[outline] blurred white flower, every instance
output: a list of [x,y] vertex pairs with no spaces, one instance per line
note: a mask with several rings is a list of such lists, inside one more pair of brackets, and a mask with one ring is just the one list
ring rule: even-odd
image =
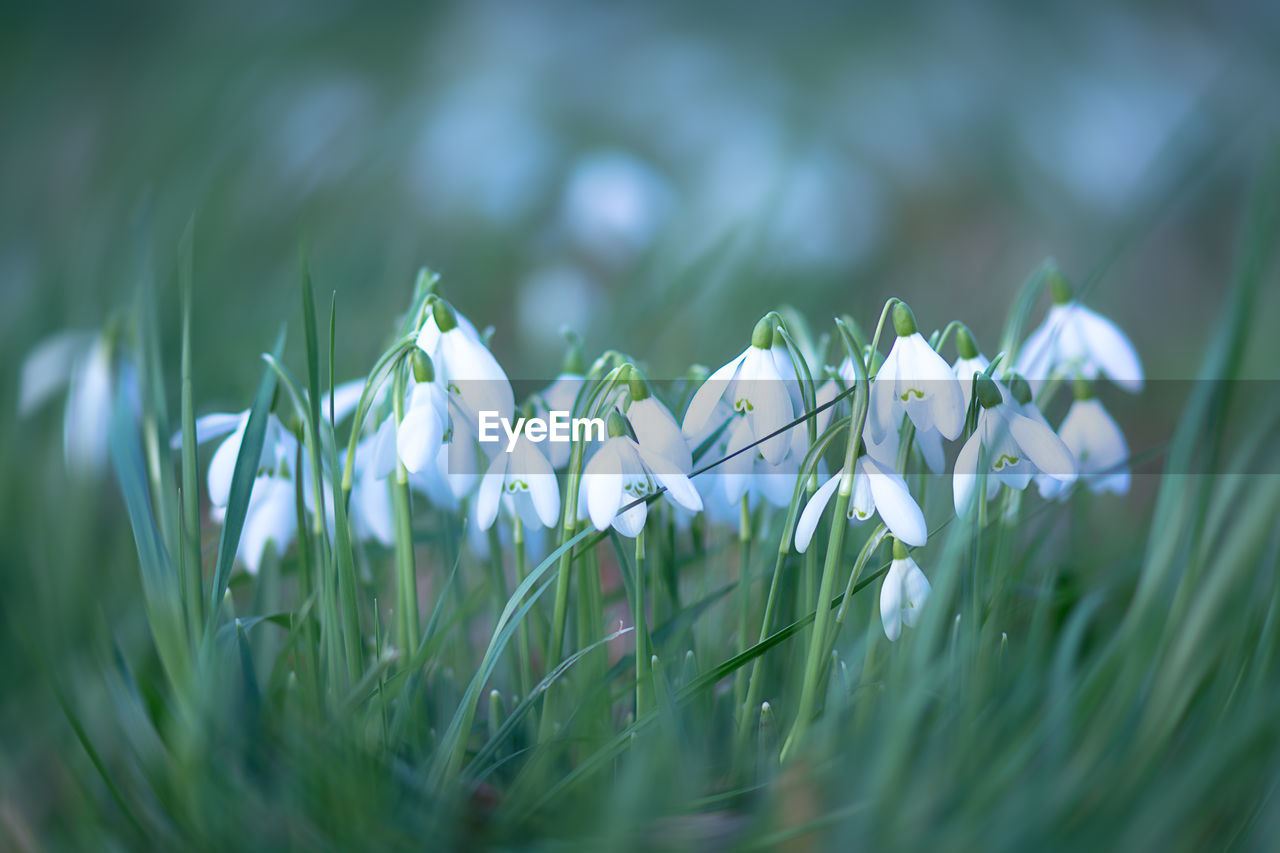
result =
[[1054,374],[1069,377],[1080,376],[1092,381],[1101,373],[1126,390],[1136,393],[1142,389],[1144,378],[1141,363],[1134,347],[1125,334],[1110,320],[1072,300],[1070,289],[1060,275],[1054,272],[1052,282],[1054,302],[1041,326],[1031,333],[1018,353],[1015,369],[1031,382],[1034,389]]
[[122,364],[113,372],[113,348],[104,335],[94,332],[59,332],[43,340],[28,354],[21,367],[18,410],[21,416],[26,416],[41,406],[64,385],[68,387],[64,415],[63,443],[66,462],[74,472],[98,475],[105,467],[108,451],[108,424],[118,382],[136,406],[136,378],[130,366]]
[[430,358],[434,373],[433,380],[445,393],[450,405],[463,415],[471,435],[478,434],[479,412],[496,412],[499,418],[511,419],[514,411],[514,396],[507,376],[492,354],[485,346],[473,326],[441,299],[437,299],[417,336],[417,344]]
[[[1059,436],[1076,458],[1079,468],[1079,477],[1092,492],[1099,493],[1108,491],[1118,494],[1128,493],[1131,477],[1128,465],[1129,449],[1121,428],[1097,399],[1090,396],[1077,396],[1058,430]],[[1045,497],[1065,496],[1067,487],[1059,481],[1042,475],[1036,478],[1041,495]]]
[[564,198],[564,220],[569,233],[580,246],[603,260],[624,261],[647,248],[655,238],[672,205],[671,192],[663,178],[653,169],[631,155],[619,152],[602,152],[585,157],[578,163],[569,179]]

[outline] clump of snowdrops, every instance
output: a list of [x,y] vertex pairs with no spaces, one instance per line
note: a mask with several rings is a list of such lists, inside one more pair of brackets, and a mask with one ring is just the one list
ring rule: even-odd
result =
[[[67,376],[66,449],[69,464],[93,469],[111,456],[138,544],[147,611],[172,703],[165,734],[182,762],[217,740],[201,736],[211,694],[241,696],[274,731],[341,731],[344,748],[375,762],[381,781],[408,774],[408,789],[456,814],[472,814],[491,798],[530,819],[646,760],[646,749],[683,719],[707,768],[707,791],[750,791],[822,749],[814,724],[860,702],[848,636],[861,637],[866,660],[899,654],[921,623],[978,619],[1006,587],[1007,531],[1044,525],[1075,492],[1127,493],[1130,457],[1123,434],[1096,395],[1099,384],[1139,392],[1143,367],[1123,331],[1078,301],[1057,266],[1047,263],[1030,278],[996,348],[965,325],[891,299],[865,326],[848,315],[817,327],[783,307],[742,332],[743,352],[712,371],[697,365],[667,382],[647,377],[644,355],[608,351],[591,357],[571,332],[561,374],[518,401],[482,330],[454,304],[437,276],[423,270],[390,344],[365,377],[336,384],[331,365],[340,337],[335,309],[321,322],[308,276],[301,287],[306,361],[297,371],[282,361],[283,331],[246,410],[199,415],[189,362],[198,333],[185,316],[179,423],[169,423],[154,327],[54,339],[38,349],[24,367],[23,409],[35,408]],[[566,441],[550,440],[544,427],[556,412],[599,426]],[[1052,304],[1042,323],[1021,336],[1042,291]],[[1043,412],[1069,394],[1066,415],[1054,426]],[[499,440],[482,440],[496,419]]]

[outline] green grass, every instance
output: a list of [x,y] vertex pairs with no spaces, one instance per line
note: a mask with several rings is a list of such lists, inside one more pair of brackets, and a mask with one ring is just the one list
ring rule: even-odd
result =
[[[250,581],[232,565],[268,411],[295,425],[321,490],[343,496],[342,441],[318,406],[342,322],[332,311],[325,351],[310,277],[302,283],[304,372],[282,361],[283,336],[263,368],[216,551],[192,493],[197,455],[190,438],[172,455],[155,297],[142,289],[132,329],[142,373],[142,417],[120,405],[109,429],[118,496],[80,492],[22,503],[7,493],[0,514],[16,525],[53,515],[85,534],[31,544],[6,600],[6,629],[22,651],[8,680],[52,697],[58,717],[24,720],[24,704],[6,706],[7,745],[29,728],[57,731],[58,761],[44,768],[6,747],[0,777],[34,781],[0,801],[0,836],[16,847],[35,837],[52,847],[362,848],[579,847],[585,849],[754,849],[793,841],[805,849],[1265,849],[1280,830],[1280,583],[1280,477],[1275,476],[1280,404],[1234,393],[1247,343],[1268,330],[1255,310],[1272,274],[1280,217],[1280,179],[1263,175],[1241,232],[1231,288],[1184,411],[1162,447],[1157,496],[1147,518],[1126,517],[1123,535],[1100,541],[1094,527],[1121,499],[1077,494],[1069,505],[997,503],[988,527],[951,520],[949,490],[929,481],[930,545],[914,553],[935,588],[919,625],[891,645],[881,633],[875,599],[890,549],[872,550],[862,575],[853,579],[854,557],[874,531],[838,525],[820,594],[813,565],[777,545],[795,523],[785,512],[757,511],[747,549],[732,529],[675,530],[660,510],[648,529],[643,564],[625,540],[570,528],[562,544],[517,572],[514,550],[496,572],[462,545],[458,519],[416,506],[396,552],[351,541],[339,500],[333,528],[300,512],[300,543]],[[190,311],[183,321],[180,419],[189,437],[199,397],[190,373]],[[651,595],[646,636],[612,630],[615,618],[633,608],[638,577]],[[67,578],[92,578],[101,569],[99,599],[68,615]],[[407,571],[426,589],[421,622],[403,612]],[[745,717],[734,707],[734,684],[749,680],[752,702]],[[396,344],[379,375],[406,370]],[[128,523],[136,548],[123,552],[113,531]],[[105,614],[143,611],[145,618],[113,622]],[[597,569],[622,587],[600,589]],[[633,648],[655,655],[637,668]],[[1246,435],[1226,431],[1244,418]]]

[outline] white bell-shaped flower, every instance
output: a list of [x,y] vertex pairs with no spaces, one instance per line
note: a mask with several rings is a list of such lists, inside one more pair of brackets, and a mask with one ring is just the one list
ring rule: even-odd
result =
[[1015,369],[1036,387],[1055,374],[1067,377],[1081,376],[1092,381],[1101,373],[1121,387],[1132,392],[1140,391],[1144,381],[1143,369],[1135,348],[1123,331],[1113,322],[1073,300],[1070,289],[1061,275],[1055,273],[1051,283],[1053,303],[1043,323],[1029,335],[1018,354]]
[[[1079,469],[1079,477],[1091,491],[1096,493],[1109,492],[1124,494],[1128,492],[1131,476],[1128,465],[1129,449],[1124,434],[1114,419],[1094,396],[1087,382],[1079,379],[1076,384],[1076,397],[1058,430],[1059,437],[1075,456]],[[1039,475],[1037,481],[1042,497],[1053,497],[1065,494],[1065,488],[1059,481]]]
[[[695,394],[685,414],[682,429],[688,438],[706,434],[708,425],[721,400],[727,401],[734,411],[746,419],[754,441],[764,439],[783,428],[794,419],[795,413],[787,379],[780,371],[772,346],[772,323],[767,318],[760,321],[753,332],[751,345],[740,355],[714,372]],[[772,464],[780,463],[790,450],[790,438],[785,432],[773,436],[759,445],[760,453]]]
[[966,413],[971,403],[973,379],[975,375],[986,371],[990,364],[989,360],[979,351],[970,333],[965,327],[961,326],[956,333],[956,344],[958,357],[952,366],[952,370],[961,386]]
[[497,518],[500,504],[519,517],[525,526],[530,528],[554,526],[559,518],[560,498],[557,478],[551,464],[538,448],[521,432],[510,451],[503,450],[495,455],[482,478],[475,504],[475,511],[478,524],[483,531],[489,529]]
[[1029,388],[1022,384],[1027,399],[1019,401],[1001,383],[982,374],[977,383],[979,410],[977,426],[957,457],[953,477],[953,499],[957,516],[966,517],[973,507],[981,457],[986,456],[986,500],[993,498],[1002,484],[1016,490],[1024,490],[1032,477],[1039,473],[1068,485],[1076,478],[1076,462],[1070,450],[1040,416],[1028,416],[1026,406],[1031,406]]
[[[878,514],[892,535],[913,546],[921,546],[927,543],[927,525],[922,511],[911,495],[904,478],[892,468],[878,461],[868,454],[862,454],[855,463],[847,512],[848,523],[861,523]],[[803,510],[797,523],[795,537],[796,551],[803,553],[808,549],[822,514],[836,493],[843,475],[841,471],[831,477],[816,491]]]
[[686,509],[696,512],[702,510],[702,500],[689,478],[679,470],[677,462],[663,457],[653,450],[642,446],[634,439],[624,418],[614,410],[608,420],[610,437],[587,463],[582,479],[580,492],[592,524],[598,530],[605,530],[611,526],[624,536],[635,537],[642,530],[647,516],[647,503],[641,503],[624,511],[626,505],[655,493],[664,488],[669,499]]
[[514,412],[514,397],[508,377],[470,324],[465,322],[443,299],[436,299],[417,337],[417,346],[430,357],[434,372],[434,381],[439,384],[452,405],[458,408],[473,435],[478,433],[479,412],[496,412],[499,418],[511,419]]
[[949,441],[957,438],[964,427],[965,406],[962,389],[951,368],[918,331],[914,317],[905,303],[898,302],[893,309],[894,326],[898,336],[877,373],[871,387],[875,417],[873,431],[878,442],[888,433],[899,428],[904,412],[922,434],[934,429]]
[[880,613],[884,631],[889,641],[896,641],[901,633],[902,626],[914,627],[923,608],[931,593],[931,587],[924,574],[900,542],[894,541],[894,558],[882,584],[880,599]]
[[[237,546],[236,558],[250,574],[257,574],[264,554],[269,546],[274,548],[277,557],[283,556],[296,535],[297,523],[296,489],[293,477],[267,473],[255,478],[250,495],[240,539]],[[220,524],[225,518],[226,506],[213,506],[212,517]]]

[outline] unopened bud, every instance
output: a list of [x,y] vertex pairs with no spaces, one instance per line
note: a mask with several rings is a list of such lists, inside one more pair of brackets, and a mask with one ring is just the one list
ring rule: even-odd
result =
[[420,348],[414,348],[412,356],[412,368],[415,381],[419,383],[430,383],[434,381],[435,377],[434,366],[432,361],[425,351]]
[[1072,301],[1073,297],[1072,289],[1060,270],[1053,266],[1049,273],[1049,281],[1051,296],[1053,303],[1059,305],[1066,304]]
[[434,301],[432,309],[433,315],[438,329],[442,334],[452,330],[458,326],[456,315],[451,306],[444,299],[438,299]]
[[1030,403],[1033,398],[1032,391],[1028,382],[1020,374],[1012,373],[1007,380],[1007,385],[1011,394],[1019,404],[1024,405]]
[[765,316],[756,325],[753,330],[751,341],[751,345],[759,349],[770,349],[773,342],[773,322],[772,318]]
[[960,358],[967,360],[973,359],[978,357],[979,351],[970,331],[967,327],[961,325],[957,327],[956,336],[956,347]]
[[994,380],[985,374],[975,374],[975,394],[980,405],[985,409],[990,409],[1000,405],[1003,401],[1002,395]]
[[607,421],[607,428],[609,436],[612,438],[624,436],[635,440],[635,434],[629,422],[623,414],[615,408],[609,414]]
[[906,337],[917,333],[918,329],[914,314],[908,305],[904,302],[899,301],[893,307],[893,320],[895,329],[899,337]]

